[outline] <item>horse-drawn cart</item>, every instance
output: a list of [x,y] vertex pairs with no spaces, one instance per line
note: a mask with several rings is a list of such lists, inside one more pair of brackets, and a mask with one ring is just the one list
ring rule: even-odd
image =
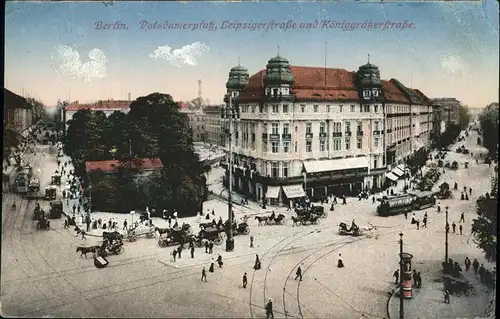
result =
[[207,228],[203,229],[199,232],[198,236],[195,237],[195,242],[198,248],[203,246],[203,241],[212,241],[217,245],[221,245],[223,241],[223,239],[221,235],[221,230],[217,228],[211,227],[212,228]]
[[185,248],[184,246],[190,242],[191,236],[192,236],[190,232],[186,230],[181,228],[176,228],[178,229],[171,229],[164,235],[161,234],[159,239],[158,241],[158,245],[163,248],[166,247],[174,245],[181,245]]
[[95,256],[94,259],[94,264],[96,268],[102,268],[106,267],[109,263],[105,257],[101,256]]
[[139,237],[143,236],[147,238],[154,238],[155,236],[155,227],[153,226],[137,226],[139,227],[134,227],[127,230],[127,232],[126,236],[128,241],[134,241]]

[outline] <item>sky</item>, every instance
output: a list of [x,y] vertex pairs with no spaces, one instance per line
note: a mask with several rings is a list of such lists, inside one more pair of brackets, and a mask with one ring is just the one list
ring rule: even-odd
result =
[[195,99],[198,94],[198,80],[202,80],[202,97],[213,103],[221,103],[230,69],[239,63],[253,74],[266,67],[267,61],[278,54],[297,66],[325,66],[339,68],[353,71],[367,62],[369,53],[371,63],[379,66],[382,79],[396,78],[409,87],[418,89],[430,97],[454,97],[472,107],[481,107],[498,100],[499,82],[499,29],[498,2],[494,0],[467,2],[389,2],[383,2],[130,2],[7,2],[5,24],[5,87],[16,93],[32,96],[49,105],[55,105],[58,99],[84,102],[105,99],[127,99],[129,93],[132,99],[155,92],[171,94],[177,101]]

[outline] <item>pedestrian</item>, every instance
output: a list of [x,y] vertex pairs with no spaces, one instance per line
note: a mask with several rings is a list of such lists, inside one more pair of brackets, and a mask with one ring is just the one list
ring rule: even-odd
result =
[[174,249],[172,253],[173,257],[173,260],[175,263],[177,254],[177,249]]
[[214,258],[212,258],[212,260],[211,264],[209,268],[209,272],[213,273],[214,271]]
[[469,187],[469,194],[472,195],[472,189],[473,188]]
[[406,220],[408,216],[408,209],[405,209],[404,214]]
[[243,288],[246,288],[248,280],[247,279],[247,273],[245,272],[243,276]]
[[66,219],[65,218],[64,225],[64,229],[67,229],[69,226],[68,220]]
[[207,282],[206,271],[204,266],[202,269],[202,274],[201,281],[203,281]]
[[469,200],[469,196],[468,193],[465,193],[465,200],[468,201]]
[[397,286],[400,277],[399,270],[396,270],[393,275],[393,276],[395,279],[395,283]]
[[440,205],[437,205],[437,212],[438,214],[441,210],[441,209]]
[[470,270],[471,263],[470,259],[467,257],[466,256],[464,263],[466,272],[468,272],[469,268]]
[[254,247],[253,242],[254,242],[254,238],[252,234],[250,237],[250,247],[253,248]]
[[460,200],[464,200],[465,199],[464,194],[462,191],[461,195]]
[[461,216],[459,222],[460,223],[461,222],[465,222],[464,213],[463,211],[461,214]]
[[450,293],[448,289],[445,289],[444,294],[443,292],[444,298],[444,302],[448,304],[450,304]]
[[205,247],[205,253],[209,253],[209,245],[208,241],[205,241],[204,245]]
[[457,182],[454,182],[454,190],[458,190],[458,186]]
[[177,248],[178,256],[179,260],[181,257],[182,249],[183,251],[182,245],[178,245],[180,246]]
[[414,212],[412,215],[411,224],[416,224],[416,217]]
[[266,319],[272,318],[274,319],[273,310],[273,304],[271,299],[269,299],[268,302],[265,307],[266,311]]
[[413,282],[413,286],[416,287],[417,287],[418,283],[418,275],[415,269],[414,268],[412,274]]
[[479,273],[481,283],[484,283],[485,272],[485,268],[484,267],[482,263],[478,270],[478,275]]
[[420,222],[418,218],[416,221],[417,230],[419,230],[419,228]]
[[73,214],[77,213],[76,212],[76,204],[73,204],[72,208],[73,210]]
[[127,230],[127,220],[124,220],[123,225],[123,230]]
[[296,271],[296,275],[295,279],[296,281],[299,277],[299,281],[302,281],[302,271],[300,266],[299,266]]
[[344,267],[343,260],[340,253],[339,252],[338,263],[337,267],[339,268],[343,268]]
[[460,235],[462,235],[463,230],[462,223],[461,225],[460,223],[459,228]]
[[479,261],[478,263],[477,259],[474,259],[473,263],[472,264],[475,274],[477,275],[479,267]]
[[344,205],[348,204],[346,202],[346,197],[344,194],[342,197],[342,204]]
[[423,221],[423,227],[426,228],[427,228],[427,218],[428,217],[424,216]]
[[259,270],[261,267],[261,262],[260,262],[258,254],[256,254],[256,259],[254,264],[254,268],[255,270]]
[[219,254],[217,258],[217,262],[219,266],[219,268],[222,268],[223,263],[221,255]]
[[214,245],[213,241],[210,241],[209,244],[209,253],[211,254],[213,253],[213,249]]
[[168,222],[169,228],[171,228],[172,218],[171,216],[168,216]]
[[456,231],[456,225],[454,221],[452,224],[452,230],[454,234]]
[[194,253],[195,249],[194,246],[191,246],[190,251],[191,254],[191,258],[194,258]]
[[80,213],[81,213],[81,207],[79,204],[77,207],[77,212]]
[[422,282],[421,273],[419,272],[417,272],[417,288],[421,288]]

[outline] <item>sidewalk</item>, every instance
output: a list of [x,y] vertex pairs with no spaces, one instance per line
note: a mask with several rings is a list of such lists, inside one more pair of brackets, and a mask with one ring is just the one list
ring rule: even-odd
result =
[[[494,290],[489,290],[475,278],[474,273],[472,269],[467,272],[462,273],[469,282],[473,283],[477,291],[477,295],[473,295],[457,297],[453,295],[450,298],[450,304],[444,303],[443,290],[443,282],[438,279],[442,277],[442,272],[440,271],[423,274],[422,279],[423,283],[420,289],[412,288],[413,298],[404,300],[404,313],[405,317],[414,319],[447,318],[464,318],[485,317],[488,308],[495,295]],[[399,312],[400,302],[399,295],[394,294],[389,298],[388,305],[388,317],[394,319],[399,318]]]

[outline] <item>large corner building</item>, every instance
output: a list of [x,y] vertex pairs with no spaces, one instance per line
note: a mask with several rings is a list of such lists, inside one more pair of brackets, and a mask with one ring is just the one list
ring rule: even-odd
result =
[[[387,81],[380,78],[379,67],[369,63],[360,66],[357,72],[330,68],[293,66],[283,57],[278,56],[269,60],[266,69],[249,76],[247,69],[239,65],[231,69],[227,83],[226,104],[233,107],[232,157],[234,170],[232,183],[234,190],[257,200],[269,199],[272,204],[280,204],[305,194],[314,197],[330,194],[338,195],[381,187],[387,178],[394,180],[401,176],[404,161],[415,152],[429,148],[432,125],[432,102],[420,91],[408,88],[395,79]],[[223,116],[227,123],[228,113],[223,112]],[[400,174],[392,174],[395,169]]]

